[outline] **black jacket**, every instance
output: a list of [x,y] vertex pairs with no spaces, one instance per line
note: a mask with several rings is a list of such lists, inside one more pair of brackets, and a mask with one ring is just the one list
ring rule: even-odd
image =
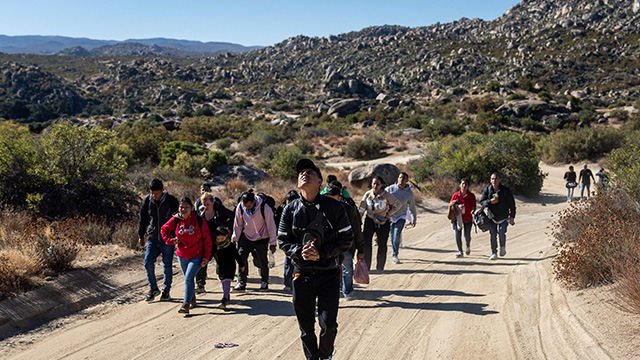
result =
[[[499,222],[508,218],[515,218],[516,214],[515,200],[511,192],[507,187],[500,185],[497,191],[496,191],[491,184],[483,190],[480,201],[481,205],[486,207],[488,210],[488,217],[496,222]],[[498,204],[491,204],[491,200],[495,194],[498,194]]]
[[[346,212],[340,202],[319,194],[313,202],[309,202],[302,198],[297,199],[290,203],[284,208],[279,226],[277,239],[279,246],[291,259],[296,270],[305,273],[315,273],[335,269],[341,267],[341,257],[344,252],[349,249],[353,241],[353,231]],[[312,223],[317,217],[319,210],[322,214],[322,226],[323,236],[317,238],[315,245],[321,257],[316,261],[303,260],[301,255],[304,244],[303,238],[308,228],[312,228]]]
[[179,202],[175,197],[167,193],[165,193],[160,201],[156,202],[150,193],[145,197],[142,203],[139,216],[139,225],[138,232],[139,238],[143,238],[145,233],[150,237],[162,241],[160,233],[160,229],[167,221],[171,219],[172,215],[178,211]]
[[354,240],[350,248],[352,254],[355,255],[357,249],[358,253],[364,254],[364,240],[362,230],[361,216],[355,204],[351,198],[343,198],[340,203],[343,205],[348,216],[350,224],[352,225],[352,229],[354,236]]

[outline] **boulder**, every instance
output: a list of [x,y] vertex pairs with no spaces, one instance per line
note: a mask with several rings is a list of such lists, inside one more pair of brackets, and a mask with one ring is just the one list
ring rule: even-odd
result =
[[376,175],[382,177],[386,184],[389,185],[395,183],[400,173],[400,169],[394,165],[384,163],[386,164],[372,164],[357,168],[350,172],[348,177],[349,183],[353,186],[360,186],[371,183],[372,178]]
[[269,176],[263,171],[254,167],[242,165],[222,165],[215,168],[215,176],[213,179],[214,184],[219,185],[223,185],[227,182],[234,179],[240,179],[250,184],[254,184],[259,181]]
[[496,111],[499,114],[503,116],[508,116],[513,115],[517,117],[521,117],[533,114],[539,112],[545,112],[550,108],[546,102],[538,100],[519,100],[506,103],[499,107]]
[[327,113],[328,115],[336,117],[344,117],[348,115],[356,113],[358,111],[361,104],[361,100],[357,99],[346,99],[337,102],[330,107]]

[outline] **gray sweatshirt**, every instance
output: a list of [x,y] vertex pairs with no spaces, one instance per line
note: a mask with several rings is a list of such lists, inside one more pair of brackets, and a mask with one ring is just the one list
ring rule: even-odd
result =
[[387,187],[386,191],[400,201],[401,207],[394,213],[390,214],[393,223],[407,214],[407,209],[409,209],[412,218],[410,222],[415,224],[417,219],[417,213],[416,206],[413,193],[409,184],[406,185],[404,189],[400,188],[397,183]]

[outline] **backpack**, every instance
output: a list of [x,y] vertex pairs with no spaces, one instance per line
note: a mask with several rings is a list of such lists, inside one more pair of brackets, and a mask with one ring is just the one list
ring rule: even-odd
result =
[[474,214],[473,221],[477,228],[480,228],[481,231],[485,232],[490,230],[492,221],[484,211],[485,207],[486,206],[482,206],[481,209]]

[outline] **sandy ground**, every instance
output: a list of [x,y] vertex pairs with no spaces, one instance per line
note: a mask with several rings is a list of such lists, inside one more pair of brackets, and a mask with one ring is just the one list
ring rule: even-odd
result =
[[[566,290],[553,281],[551,262],[555,252],[547,233],[557,211],[565,208],[564,168],[543,166],[550,175],[538,199],[517,198],[517,224],[507,230],[507,256],[496,261],[489,261],[489,233],[473,233],[471,255],[457,260],[453,232],[445,216],[446,203],[436,200],[427,200],[421,208],[417,228],[406,228],[400,264],[388,263],[383,274],[374,274],[370,285],[357,287],[354,300],[340,302],[339,328],[334,359],[617,359],[640,358],[640,350],[635,346],[640,338],[639,317],[626,312],[619,307],[611,289],[607,287],[578,291]],[[259,293],[256,272],[251,266],[248,293],[232,296],[232,304],[226,312],[215,307],[222,294],[217,280],[209,280],[207,294],[199,298],[200,304],[186,319],[177,312],[183,289],[181,273],[174,278],[173,301],[169,303],[112,300],[63,319],[59,319],[31,332],[6,339],[0,344],[0,357],[23,359],[303,359],[299,333],[289,294],[282,292],[282,252],[277,252],[277,265],[271,276],[271,291]],[[129,298],[132,292],[141,300],[146,289],[139,281],[145,276],[141,265],[138,272],[128,271],[129,277],[140,285],[127,291]],[[213,344],[226,342],[237,343],[239,347],[218,349]]]

